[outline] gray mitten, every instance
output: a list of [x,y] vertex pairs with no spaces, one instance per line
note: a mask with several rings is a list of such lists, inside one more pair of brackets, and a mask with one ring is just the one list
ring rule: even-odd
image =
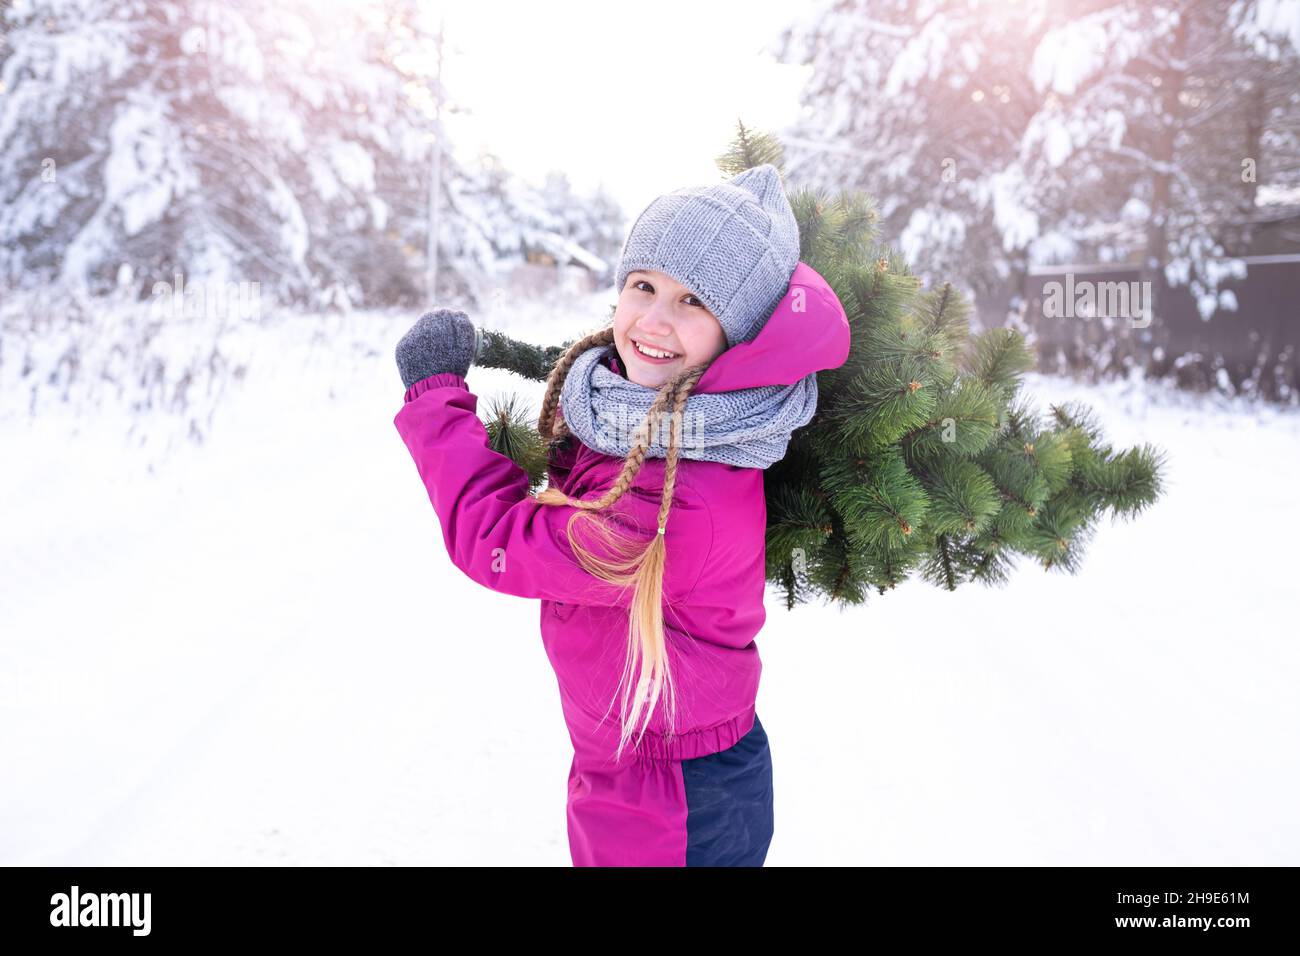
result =
[[450,372],[465,377],[477,353],[481,340],[481,333],[463,311],[444,308],[438,308],[423,314],[397,344],[395,353],[397,365],[404,385],[408,388],[416,382],[435,374]]

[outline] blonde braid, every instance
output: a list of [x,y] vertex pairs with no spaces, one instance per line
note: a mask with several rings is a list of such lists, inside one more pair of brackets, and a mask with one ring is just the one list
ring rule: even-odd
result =
[[673,397],[674,402],[664,476],[664,488],[658,520],[660,531],[665,527],[671,505],[678,466],[680,434],[684,412],[689,398],[700,377],[707,371],[708,365],[699,365],[686,369],[677,379]]
[[570,434],[566,425],[561,421],[559,431],[556,430],[555,419],[563,386],[569,372],[576,359],[590,348],[615,344],[614,329],[610,326],[588,335],[574,342],[564,354],[558,359],[549,376],[539,416],[538,430],[544,440],[549,441],[562,438]]

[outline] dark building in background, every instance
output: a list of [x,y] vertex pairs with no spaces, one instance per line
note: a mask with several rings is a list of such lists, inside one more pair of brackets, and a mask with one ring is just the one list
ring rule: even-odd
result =
[[1246,276],[1223,284],[1236,295],[1237,311],[1218,310],[1208,321],[1202,319],[1187,287],[1171,288],[1157,275],[1159,308],[1145,328],[1125,315],[1049,316],[1044,313],[1054,284],[1138,283],[1143,278],[1138,265],[1080,263],[1031,268],[1026,283],[1025,326],[1034,334],[1041,371],[1083,371],[1103,376],[1128,373],[1134,366],[1192,389],[1216,389],[1294,403],[1300,401],[1300,378],[1297,358],[1300,353],[1300,204],[1262,207],[1248,224],[1250,237],[1234,255],[1246,264]]

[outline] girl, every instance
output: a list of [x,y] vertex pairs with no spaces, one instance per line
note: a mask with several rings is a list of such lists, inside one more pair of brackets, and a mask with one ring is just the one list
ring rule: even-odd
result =
[[552,440],[548,488],[532,497],[526,471],[492,450],[465,379],[481,337],[464,312],[441,309],[425,314],[396,346],[397,363],[407,390],[395,422],[428,492],[453,564],[491,590],[541,600],[541,635],[558,680],[562,707],[574,750],[568,781],[567,827],[572,859],[576,866],[760,866],[774,832],[770,750],[754,705],[762,666],[754,638],[764,622],[766,514],[762,471],[783,457],[793,430],[811,421],[817,405],[816,371],[840,366],[848,356],[850,334],[845,311],[827,283],[800,258],[798,227],[775,166],[762,164],[719,184],[660,195],[640,214],[623,246],[615,280],[618,298],[613,324],[572,344],[549,375],[539,420],[540,434]]

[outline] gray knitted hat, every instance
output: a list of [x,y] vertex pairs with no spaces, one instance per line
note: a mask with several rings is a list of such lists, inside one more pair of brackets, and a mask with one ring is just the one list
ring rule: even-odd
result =
[[801,253],[798,226],[775,165],[765,164],[746,170],[727,181],[709,186],[682,188],[654,199],[638,216],[623,246],[615,278],[615,293],[622,292],[629,272],[636,269],[660,270],[691,290],[719,320],[726,334],[728,348],[755,337],[785,294]]

